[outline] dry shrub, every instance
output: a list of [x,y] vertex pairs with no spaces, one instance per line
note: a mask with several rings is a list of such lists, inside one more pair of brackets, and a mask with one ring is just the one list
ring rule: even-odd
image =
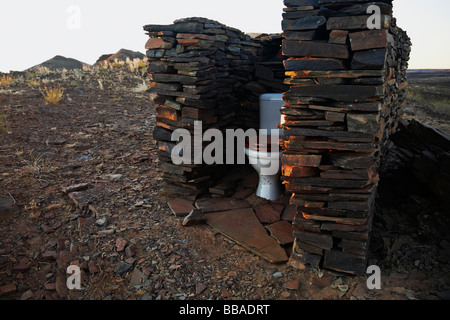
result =
[[48,88],[49,87],[45,86],[44,89],[40,89],[41,94],[43,95],[48,104],[57,104],[61,101],[64,91],[60,86],[56,87],[52,87]]
[[6,86],[10,85],[13,81],[13,78],[9,75],[2,75],[4,76],[0,77],[0,86]]

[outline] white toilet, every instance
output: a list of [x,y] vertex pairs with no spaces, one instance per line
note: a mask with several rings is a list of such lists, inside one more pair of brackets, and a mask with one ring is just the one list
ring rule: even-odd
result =
[[268,200],[275,200],[279,199],[282,193],[282,187],[280,179],[281,171],[281,154],[279,144],[279,137],[282,131],[276,127],[281,123],[281,115],[280,111],[284,103],[282,98],[282,94],[271,94],[265,94],[260,97],[260,129],[267,130],[267,136],[264,136],[260,130],[259,141],[257,142],[248,140],[246,144],[245,151],[250,163],[259,175],[259,184],[256,193],[257,196]]

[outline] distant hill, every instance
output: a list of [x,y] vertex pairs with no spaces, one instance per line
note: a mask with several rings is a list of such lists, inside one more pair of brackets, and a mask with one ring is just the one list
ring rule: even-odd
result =
[[96,61],[95,66],[101,66],[101,65],[106,63],[113,62],[116,60],[121,61],[126,61],[127,57],[131,60],[137,59],[142,59],[146,56],[142,53],[133,51],[125,49],[120,49],[117,53],[113,54],[105,54],[103,55]]
[[89,66],[89,64],[84,63],[72,58],[68,58],[58,55],[51,59],[44,62],[38,65],[34,66],[27,70],[25,71],[31,71],[44,67],[48,68],[52,70],[58,69],[62,69],[64,68],[68,70],[78,69],[82,69],[84,65],[85,66]]

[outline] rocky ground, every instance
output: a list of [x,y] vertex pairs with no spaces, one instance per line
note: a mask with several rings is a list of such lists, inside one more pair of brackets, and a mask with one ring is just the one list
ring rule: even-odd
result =
[[[158,198],[160,181],[156,148],[152,140],[155,111],[145,90],[139,69],[132,72],[125,67],[52,73],[37,73],[17,76],[12,84],[0,88],[0,202],[3,212],[0,223],[0,300],[39,300],[72,299],[95,300],[201,300],[214,299],[315,300],[434,300],[450,298],[450,241],[448,233],[448,213],[423,190],[412,190],[397,186],[400,173],[395,165],[386,169],[385,182],[380,188],[379,213],[375,221],[370,264],[379,265],[382,273],[382,290],[368,290],[365,276],[352,276],[319,269],[298,270],[286,265],[274,265],[252,254],[206,225],[183,227],[180,219],[173,216],[165,201]],[[90,184],[89,209],[80,209],[76,204],[84,199],[71,199],[62,189],[78,184]],[[65,89],[63,100],[57,105],[47,105],[39,90],[39,86],[56,84]],[[79,265],[82,271],[82,290],[68,291],[66,284],[66,267],[71,264]]]

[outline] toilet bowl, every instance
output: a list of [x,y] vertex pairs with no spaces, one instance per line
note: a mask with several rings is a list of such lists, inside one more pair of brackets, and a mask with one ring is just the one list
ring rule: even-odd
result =
[[259,183],[257,187],[256,194],[259,197],[269,200],[277,200],[281,195],[282,191],[280,179],[280,168],[279,164],[281,153],[274,151],[263,151],[246,148],[245,151],[250,163],[257,172],[259,176]]
[[246,140],[245,153],[248,158],[250,163],[257,172],[259,176],[259,183],[256,192],[256,196],[269,200],[276,200],[282,195],[282,187],[280,179],[281,171],[281,154],[278,140],[282,131],[276,127],[281,123],[281,115],[280,111],[284,103],[282,98],[282,94],[265,94],[260,97],[260,129],[266,130],[267,135],[261,134],[261,130],[257,141],[253,140]]

